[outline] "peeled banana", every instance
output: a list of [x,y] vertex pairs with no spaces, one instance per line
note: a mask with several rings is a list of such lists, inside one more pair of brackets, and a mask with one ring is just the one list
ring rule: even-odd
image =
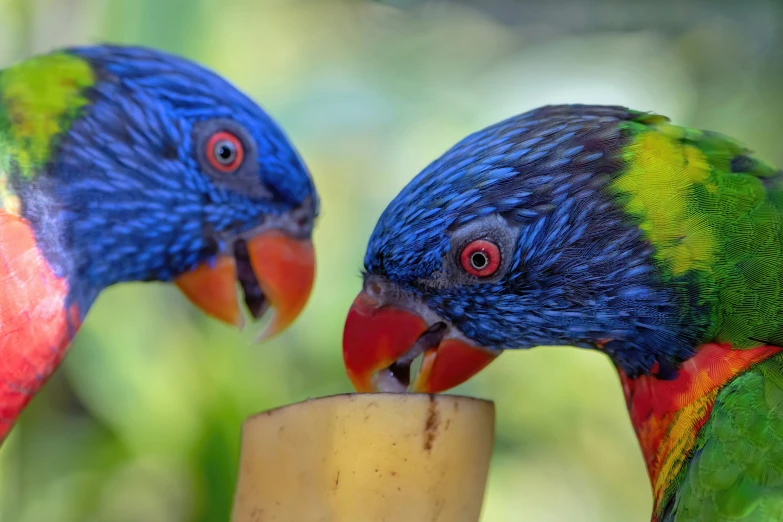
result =
[[240,465],[231,522],[477,522],[480,515],[494,438],[494,405],[490,402],[459,396],[381,393],[377,394],[349,394],[321,398],[290,405],[253,416],[243,424]]

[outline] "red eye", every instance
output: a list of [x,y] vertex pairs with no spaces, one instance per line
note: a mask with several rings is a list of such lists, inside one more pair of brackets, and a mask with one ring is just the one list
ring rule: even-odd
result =
[[224,131],[214,133],[208,141],[206,147],[206,151],[207,157],[212,167],[222,172],[231,172],[237,169],[241,165],[244,158],[244,149],[241,141],[234,134]]
[[463,269],[472,275],[479,277],[487,277],[492,275],[499,269],[501,258],[499,248],[494,243],[484,240],[475,240],[467,245],[462,251],[460,258]]

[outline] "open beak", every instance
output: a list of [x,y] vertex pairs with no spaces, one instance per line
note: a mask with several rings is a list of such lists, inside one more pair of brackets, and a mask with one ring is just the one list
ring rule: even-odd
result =
[[[468,380],[495,359],[500,352],[486,349],[471,343],[457,334],[443,320],[430,325],[418,314],[402,307],[391,305],[386,306],[362,291],[355,300],[347,316],[343,338],[343,356],[347,374],[358,392],[395,392],[410,391],[420,393],[438,393],[454,387]],[[421,355],[422,361],[419,371],[411,383],[411,365]]]
[[193,270],[178,277],[174,282],[190,300],[205,313],[226,323],[241,327],[243,321],[236,284],[241,285],[247,310],[254,319],[260,319],[270,307],[274,309],[274,316],[259,340],[269,338],[283,331],[294,321],[306,304],[312,288],[315,270],[314,250],[310,239],[295,239],[277,230],[266,230],[248,240],[235,240],[233,255],[226,253],[219,255],[213,262],[201,264]]

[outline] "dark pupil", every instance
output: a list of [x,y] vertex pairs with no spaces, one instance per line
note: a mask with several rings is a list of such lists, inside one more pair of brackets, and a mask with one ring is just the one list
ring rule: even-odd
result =
[[226,164],[230,164],[234,159],[236,155],[236,150],[234,144],[228,141],[220,141],[215,147],[215,153],[217,160],[221,163]]
[[488,263],[487,255],[483,252],[476,252],[471,255],[471,263],[474,268],[479,269],[483,269]]

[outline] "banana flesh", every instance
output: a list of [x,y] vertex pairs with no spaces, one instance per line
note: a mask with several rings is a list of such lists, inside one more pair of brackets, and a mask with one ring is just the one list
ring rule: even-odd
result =
[[231,522],[475,522],[479,520],[493,444],[495,412],[491,402],[459,396],[381,393],[377,394],[351,394],[320,398],[287,406],[250,417],[243,425],[240,465]]

